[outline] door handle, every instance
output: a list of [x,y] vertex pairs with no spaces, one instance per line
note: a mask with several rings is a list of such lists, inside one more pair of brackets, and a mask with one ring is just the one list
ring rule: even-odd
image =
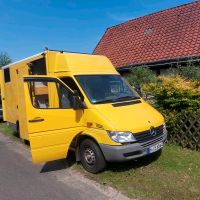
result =
[[28,121],[31,123],[36,122],[40,122],[44,121],[44,119],[39,117],[37,117]]

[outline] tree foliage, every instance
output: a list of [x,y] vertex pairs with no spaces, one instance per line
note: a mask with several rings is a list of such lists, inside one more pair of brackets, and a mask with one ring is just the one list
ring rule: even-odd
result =
[[133,67],[130,74],[125,77],[131,85],[138,87],[140,87],[144,84],[155,82],[156,82],[156,77],[154,73],[149,68],[145,66],[140,66],[136,67]]
[[186,109],[192,110],[196,110],[200,108],[200,87],[197,81],[190,80],[186,80],[181,77],[177,75],[178,76],[172,77],[158,77],[158,82],[155,84],[149,84],[143,87],[143,91],[149,92],[153,95],[158,108],[159,107],[162,110],[168,110],[180,112]]
[[142,90],[153,95],[154,105],[165,117],[167,125],[168,130],[170,133],[174,133],[178,130],[176,126],[179,122],[184,114],[196,117],[200,109],[200,86],[197,81],[193,80],[187,80],[184,78],[178,75],[174,76],[168,77],[158,77],[158,81],[154,85],[154,83],[144,85]]
[[189,79],[200,81],[200,66],[189,66],[185,67],[181,67],[179,70],[181,71],[179,73],[181,76],[186,78]]
[[200,63],[195,63],[191,61],[188,61],[186,65],[187,66],[178,65],[175,67],[168,69],[168,74],[172,75],[170,76],[174,76],[178,75],[188,80],[192,80],[199,81],[200,83]]
[[0,52],[0,67],[4,66],[10,63],[11,63],[12,60],[11,59],[9,55],[7,54],[9,53],[4,52]]

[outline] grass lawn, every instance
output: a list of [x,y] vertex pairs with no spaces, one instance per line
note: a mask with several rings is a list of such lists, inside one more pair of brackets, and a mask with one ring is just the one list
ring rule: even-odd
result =
[[[86,176],[104,185],[111,186],[119,190],[126,195],[130,197],[141,199],[164,199],[189,200],[196,199],[194,200],[200,199],[200,153],[198,152],[192,151],[175,146],[167,145],[162,151],[161,156],[159,153],[143,158],[134,161],[123,163],[115,163],[109,164],[105,171],[97,175],[91,174],[85,171],[80,164],[75,164],[73,167],[74,169],[82,172]],[[10,136],[11,137],[16,139],[16,134],[10,129],[9,129],[5,123],[0,123],[0,132]]]
[[19,140],[18,135],[17,133],[12,130],[12,129],[8,127],[6,123],[2,122],[0,122],[0,132],[3,133],[8,136],[15,140]]
[[184,200],[200,199],[200,153],[198,152],[192,151],[175,146],[167,145],[162,151],[161,155],[157,154],[134,161],[129,162],[125,163],[117,163],[109,164],[105,171],[99,174],[95,175],[88,173],[84,171],[81,165],[76,165],[73,167],[83,172],[89,178],[97,181],[104,185],[108,185],[113,187],[119,190],[126,195],[133,198],[144,199],[163,199],[161,200],[169,199]]

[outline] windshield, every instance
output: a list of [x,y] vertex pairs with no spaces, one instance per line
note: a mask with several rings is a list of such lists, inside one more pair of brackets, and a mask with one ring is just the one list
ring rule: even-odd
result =
[[76,76],[75,76],[77,80],[89,99],[93,104],[104,103],[114,102],[128,100],[138,99],[140,98],[138,94],[128,85],[120,75],[78,75]]

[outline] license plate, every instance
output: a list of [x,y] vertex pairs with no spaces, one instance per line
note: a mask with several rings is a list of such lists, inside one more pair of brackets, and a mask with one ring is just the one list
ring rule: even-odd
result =
[[163,142],[161,142],[157,144],[148,148],[147,149],[147,154],[149,154],[157,151],[163,147]]

